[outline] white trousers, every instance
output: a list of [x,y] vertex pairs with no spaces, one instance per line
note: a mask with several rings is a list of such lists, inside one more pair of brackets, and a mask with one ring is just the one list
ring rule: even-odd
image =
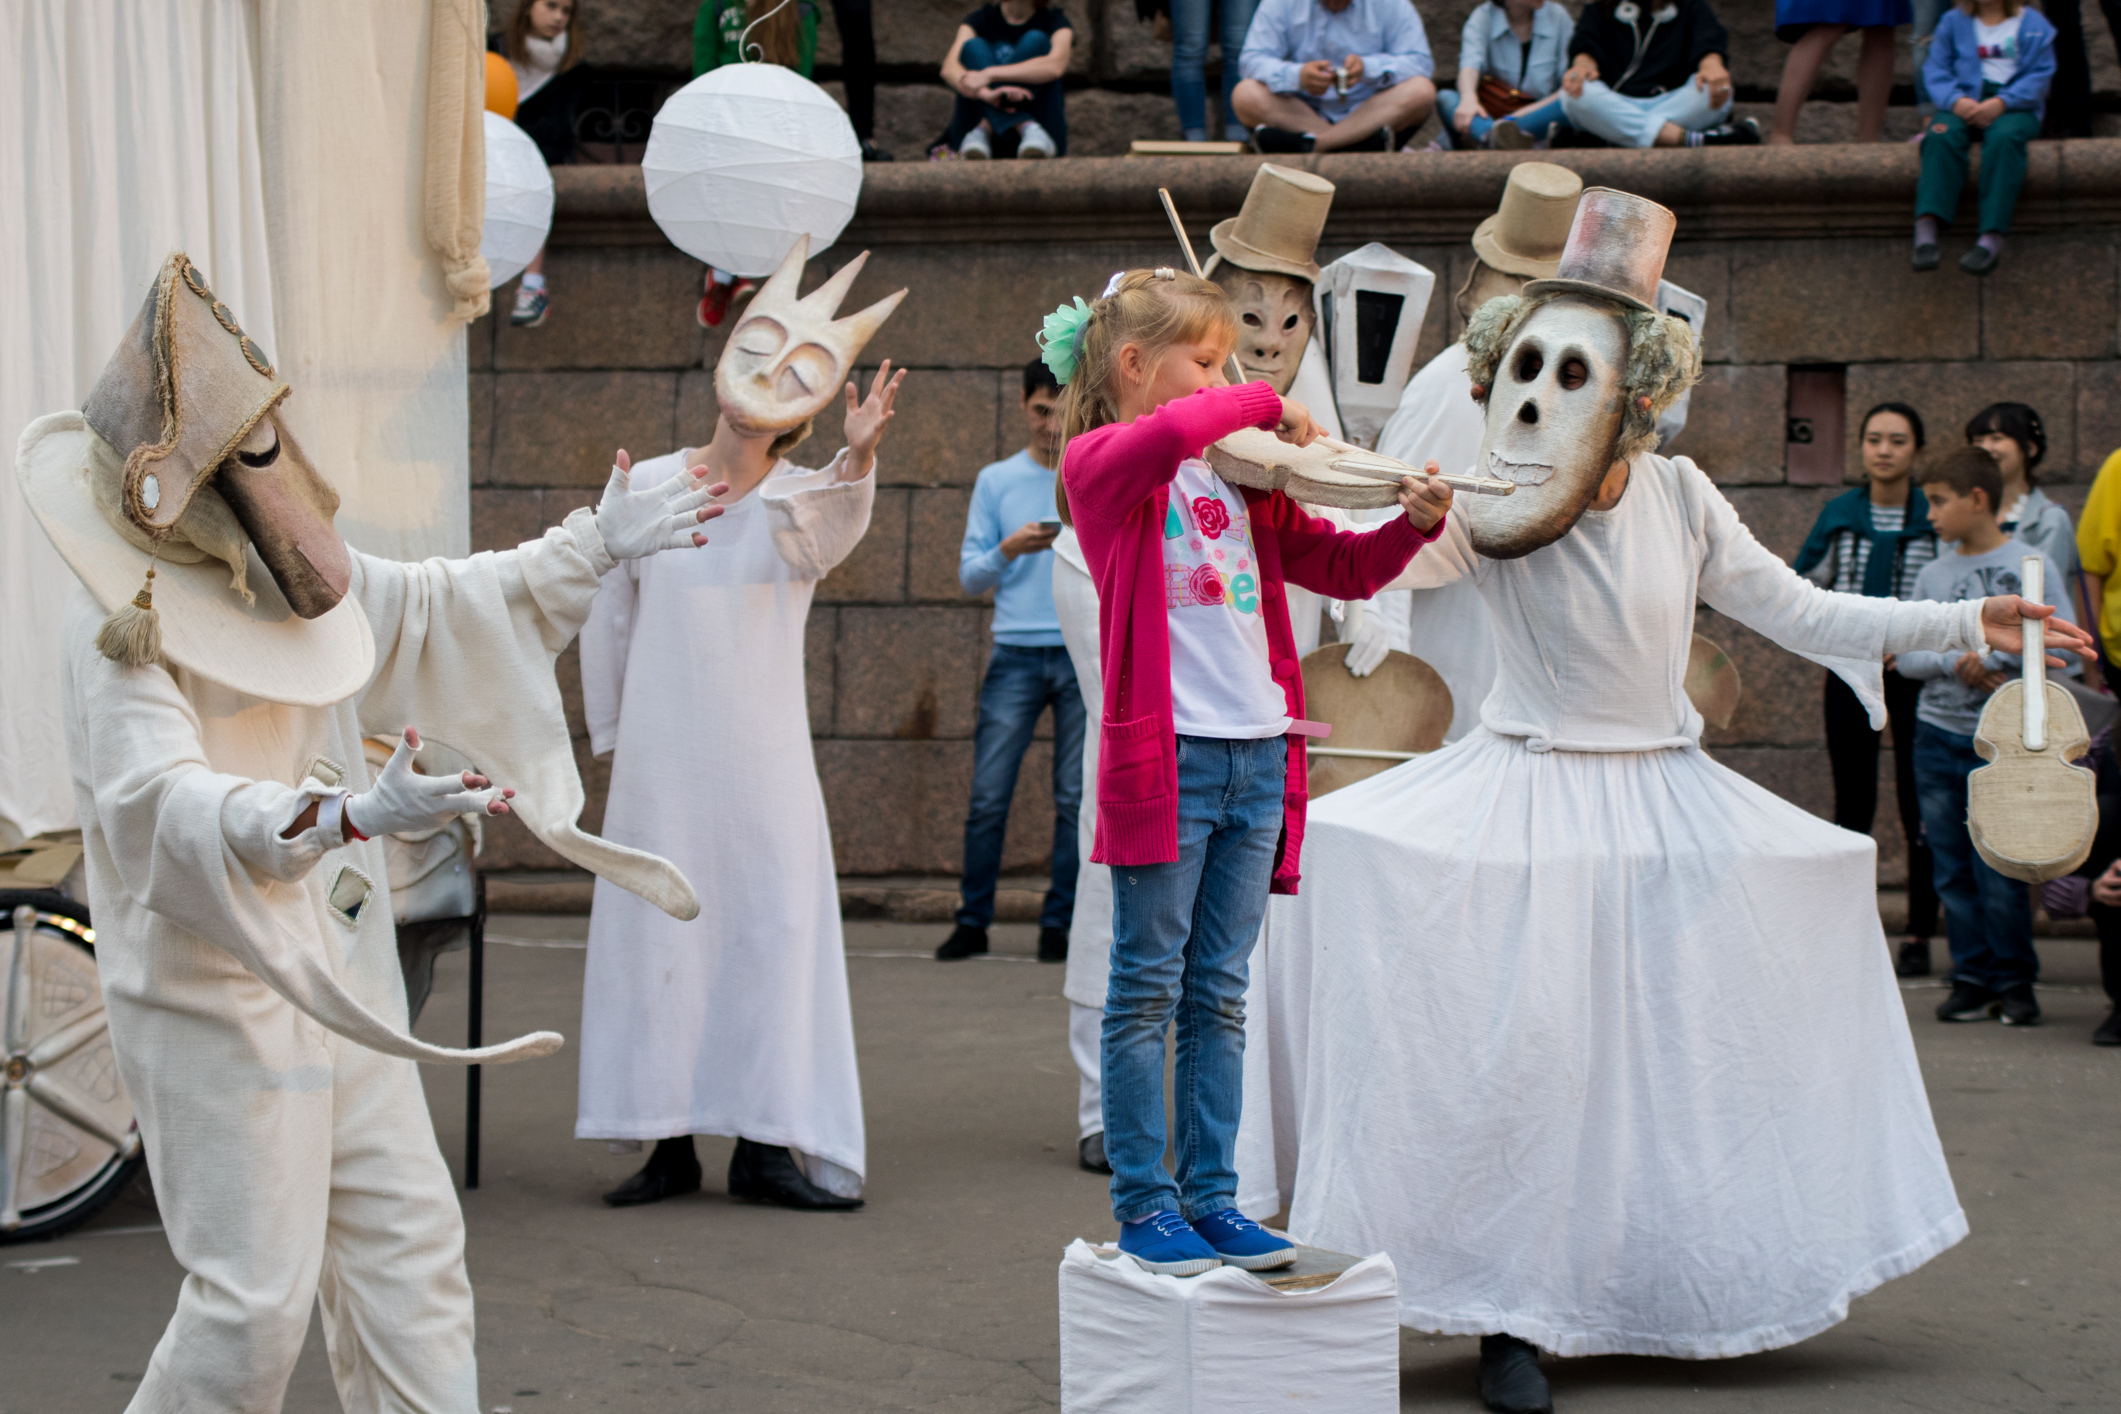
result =
[[[463,1260],[464,1229],[450,1174],[438,1150],[415,1063],[378,1054],[323,1030],[219,949],[198,945],[193,953],[127,959],[110,971],[148,985],[151,996],[122,984],[104,989],[118,1066],[140,1122],[166,1235],[186,1275],[176,1309],[130,1406],[134,1414],[278,1414],[315,1303],[319,1305],[339,1400],[353,1414],[478,1414],[472,1298]],[[379,959],[363,998],[403,1025],[402,989],[388,1008]]]
[[1599,136],[1616,145],[1639,148],[1651,147],[1667,121],[1685,131],[1702,131],[1728,121],[1734,100],[1728,98],[1721,106],[1711,105],[1706,88],[1697,86],[1691,78],[1677,88],[1652,98],[1621,96],[1600,80],[1587,81],[1581,98],[1562,97],[1563,113],[1573,126]]
[[1101,1069],[1101,1040],[1103,1009],[1070,1001],[1069,1006],[1069,1044],[1079,1075],[1079,1139],[1103,1131]]

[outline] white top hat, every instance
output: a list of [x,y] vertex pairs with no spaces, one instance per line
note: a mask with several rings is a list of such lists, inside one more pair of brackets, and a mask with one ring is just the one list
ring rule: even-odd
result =
[[1599,296],[1636,308],[1653,311],[1677,218],[1668,208],[1636,195],[1602,187],[1583,190],[1555,276],[1530,282],[1525,288],[1526,295],[1574,292]]

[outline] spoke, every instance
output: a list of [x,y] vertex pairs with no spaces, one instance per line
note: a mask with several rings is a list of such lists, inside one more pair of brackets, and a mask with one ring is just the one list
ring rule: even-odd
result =
[[0,1097],[0,1231],[11,1232],[21,1225],[18,1204],[21,1177],[26,1160],[26,1133],[30,1098],[21,1087],[9,1086]]
[[[116,1148],[123,1156],[130,1157],[137,1149],[139,1140],[135,1134],[115,1131],[96,1114],[94,1107],[48,1073],[39,1072],[30,1077],[25,1088],[28,1096],[54,1115]],[[10,1098],[18,1091],[10,1091]]]
[[26,904],[13,911],[13,934],[6,1003],[4,1046],[8,1055],[19,1054],[27,1044],[29,997],[28,973],[37,912]]
[[27,1057],[31,1065],[39,1069],[51,1067],[90,1042],[107,1033],[108,1024],[105,1012],[99,1008],[38,1042],[28,1050]]

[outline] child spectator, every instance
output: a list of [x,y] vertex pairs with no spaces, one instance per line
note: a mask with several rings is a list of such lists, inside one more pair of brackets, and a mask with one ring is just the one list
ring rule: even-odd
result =
[[1997,461],[2003,478],[2001,523],[2003,531],[2040,549],[2064,577],[2056,582],[2054,593],[2066,593],[2064,586],[2074,582],[2079,563],[2074,530],[2068,511],[2045,496],[2034,484],[2034,470],[2044,458],[2047,444],[2041,419],[2035,410],[2023,403],[2003,402],[1984,408],[1971,419],[1965,429],[1967,443],[1985,448]]
[[1777,95],[1774,125],[1766,141],[1776,144],[1793,144],[1801,107],[1810,95],[1820,65],[1840,38],[1853,29],[1862,34],[1857,73],[1856,142],[1871,143],[1881,138],[1893,77],[1896,26],[1912,22],[1914,15],[1910,0],[1775,0],[1776,36],[1790,46]]
[[[696,13],[693,34],[693,77],[732,63],[761,62],[789,68],[806,78],[811,76],[817,44],[818,11],[808,0],[704,0]],[[719,327],[732,303],[755,289],[754,281],[737,277],[710,265],[696,313],[697,323],[706,328]]]
[[2104,680],[2109,691],[2121,695],[2121,671],[2115,667],[2121,660],[2121,595],[2109,606],[2105,588],[2121,567],[2121,450],[2109,455],[2097,474],[2078,521],[2076,539],[2087,622],[2093,627],[2103,655]]
[[[1998,1016],[2008,1025],[2038,1025],[2041,1013],[2032,988],[2039,967],[2030,932],[2030,902],[2026,884],[1996,872],[1974,850],[1967,824],[1967,776],[1982,764],[1972,741],[1987,697],[2020,670],[2016,654],[1901,654],[1896,669],[1924,683],[1918,702],[1913,760],[1924,831],[1930,846],[1953,959],[1953,991],[1935,1012],[1942,1022],[1970,1022]],[[1996,510],[2005,490],[1997,460],[1980,446],[1968,446],[1941,457],[1919,475],[1936,535],[1956,547],[1933,560],[1917,577],[1915,598],[1950,601],[2021,592],[2021,561],[2036,548],[2003,532]],[[2061,584],[2051,563],[2042,572],[2058,617],[2074,621],[2067,593],[2053,592]]]
[[1937,269],[1939,226],[1952,222],[1968,172],[1971,147],[1982,145],[1977,242],[1958,262],[1964,272],[1986,276],[1998,263],[2024,176],[2027,144],[2038,132],[2055,71],[2054,26],[2038,12],[2025,9],[2021,0],[1962,0],[1939,21],[1924,68],[1924,83],[1938,110],[1924,133],[1912,264],[1917,272]]
[[1728,34],[1705,0],[1671,0],[1652,11],[1637,0],[1589,0],[1577,21],[1570,46],[1571,65],[1563,79],[1563,112],[1571,124],[1614,145],[1634,148],[1757,144],[1761,140],[1757,123],[1748,118],[1732,124],[1732,81],[1726,65]]
[[1469,13],[1461,34],[1456,90],[1439,90],[1436,107],[1445,127],[1447,145],[1523,150],[1551,136],[1557,126],[1567,127],[1561,104],[1561,79],[1567,65],[1574,24],[1558,0],[1484,0]]
[[943,81],[956,95],[955,114],[942,143],[970,161],[992,158],[995,139],[1016,133],[1016,156],[1039,160],[1065,154],[1067,142],[1062,81],[1072,54],[1072,29],[1066,16],[1046,0],[1001,0],[981,6],[964,19],[942,64]]
[[1231,93],[1234,110],[1251,132],[1255,148],[1264,153],[1392,150],[1396,135],[1409,135],[1423,124],[1435,105],[1434,66],[1421,18],[1409,0],[1260,0],[1241,55],[1242,80]]
[[[582,73],[579,48],[575,41],[575,0],[523,0],[504,33],[489,36],[488,48],[507,60],[516,80],[517,100],[514,122],[535,141],[549,167],[571,161],[575,146],[575,126]],[[512,326],[530,328],[540,327],[549,315],[549,298],[542,266],[545,251],[542,246],[522,274],[509,318]]]
[[[1902,599],[1915,599],[1918,575],[1939,553],[1923,493],[1912,485],[1911,473],[1925,437],[1919,413],[1904,403],[1884,403],[1872,409],[1861,423],[1860,448],[1868,483],[1833,500],[1823,510],[1795,561],[1796,571],[1831,591]],[[1936,930],[1938,907],[1913,771],[1913,752],[1919,682],[1901,673],[1889,658],[1884,669],[1884,691],[1894,744],[1896,798],[1908,848],[1909,927],[1898,948],[1895,970],[1903,977],[1931,975],[1930,939]],[[1871,728],[1866,709],[1840,677],[1829,670],[1825,684],[1825,729],[1834,789],[1834,822],[1843,828],[1869,835],[1875,822],[1880,733]]]
[[1207,140],[1205,61],[1209,38],[1211,8],[1219,12],[1222,78],[1220,111],[1226,140],[1245,142],[1252,134],[1236,117],[1231,96],[1240,76],[1240,59],[1258,0],[1169,0],[1169,15],[1173,46],[1171,86],[1183,135],[1188,142]]

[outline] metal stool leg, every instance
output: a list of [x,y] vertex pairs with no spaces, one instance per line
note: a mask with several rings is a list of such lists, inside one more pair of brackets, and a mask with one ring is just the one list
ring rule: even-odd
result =
[[[486,919],[486,878],[481,870],[476,876],[476,907],[471,921],[469,950],[468,1047],[482,1046],[483,1001],[484,926]],[[478,1188],[481,1114],[481,1066],[474,1064],[467,1067],[465,1186],[469,1190]]]

